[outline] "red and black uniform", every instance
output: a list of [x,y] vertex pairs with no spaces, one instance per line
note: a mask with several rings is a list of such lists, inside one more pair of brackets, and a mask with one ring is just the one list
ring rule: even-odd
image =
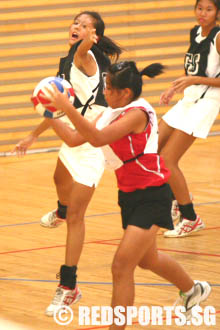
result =
[[[119,189],[125,192],[130,192],[139,189],[143,189],[152,186],[160,186],[167,182],[170,174],[169,170],[165,166],[163,159],[157,154],[157,140],[158,138],[156,117],[154,111],[141,107],[142,110],[146,112],[149,118],[149,122],[144,132],[137,134],[130,134],[115,142],[109,145],[124,164],[120,168],[115,170]],[[129,107],[115,120],[119,120],[123,115],[135,108]]]
[[[164,228],[173,229],[173,225],[171,217],[171,191],[167,182],[170,175],[169,170],[165,167],[164,160],[157,154],[158,142],[158,128],[156,115],[154,110],[148,102],[141,98],[120,109],[118,116],[114,120],[120,120],[127,112],[138,108],[144,111],[148,117],[148,123],[145,129],[142,133],[134,134],[130,134],[110,144],[110,146],[121,162],[121,166],[115,169],[119,191],[119,204],[121,207],[123,226],[125,228],[129,225],[133,225],[144,228],[149,228],[154,224]],[[112,111],[117,113],[118,109]]]

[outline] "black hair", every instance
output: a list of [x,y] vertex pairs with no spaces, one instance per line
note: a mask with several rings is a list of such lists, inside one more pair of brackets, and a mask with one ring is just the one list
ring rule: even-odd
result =
[[123,62],[115,63],[110,66],[108,70],[109,75],[112,86],[119,89],[129,88],[133,91],[134,99],[138,98],[141,95],[143,82],[141,77],[144,75],[152,78],[156,76],[161,74],[166,67],[159,63],[154,63],[146,67],[141,71],[139,72],[134,61],[125,61]]
[[[215,6],[217,9],[218,10],[220,10],[220,0],[210,0]],[[200,1],[201,0],[196,0],[195,7],[194,8],[196,9]]]
[[102,52],[108,56],[118,59],[120,54],[122,53],[122,48],[116,44],[113,40],[108,37],[104,35],[105,28],[105,24],[99,13],[92,11],[83,11],[76,16],[75,19],[82,15],[88,15],[92,17],[94,21],[94,26],[96,30],[96,33],[99,38],[98,42],[96,45],[99,49]]

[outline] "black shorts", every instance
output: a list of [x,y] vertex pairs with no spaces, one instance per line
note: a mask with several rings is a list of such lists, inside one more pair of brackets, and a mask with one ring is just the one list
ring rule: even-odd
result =
[[165,184],[161,186],[146,187],[148,188],[142,190],[142,189],[131,192],[124,192],[119,189],[118,196],[118,203],[121,208],[122,224],[123,228],[126,229],[128,225],[132,225],[143,228],[148,229],[154,224],[160,227],[166,228],[170,230],[174,229],[172,220],[171,216],[172,194],[169,184]]

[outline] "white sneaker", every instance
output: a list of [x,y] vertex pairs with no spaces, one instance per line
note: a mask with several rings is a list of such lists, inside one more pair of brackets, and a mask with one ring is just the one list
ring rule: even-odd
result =
[[205,225],[199,216],[197,214],[197,217],[195,221],[193,221],[186,219],[182,217],[181,218],[180,220],[173,230],[171,230],[164,232],[164,237],[183,237],[188,236],[194,232],[200,231],[201,230],[205,228]]
[[174,306],[181,305],[185,307],[186,313],[186,319],[188,320],[191,318],[192,314],[192,309],[194,306],[198,306],[201,302],[205,301],[209,296],[211,292],[211,287],[208,282],[203,281],[193,281],[195,282],[194,286],[194,290],[193,294],[189,295],[187,295],[181,291],[179,293],[179,297],[175,303]]
[[51,211],[42,217],[40,221],[40,225],[44,227],[52,228],[56,228],[57,227],[66,221],[66,219],[59,218],[57,215],[57,210],[52,210],[54,211]]
[[55,295],[52,302],[47,308],[45,312],[46,315],[49,316],[53,316],[56,311],[62,308],[62,306],[69,306],[72,304],[77,302],[81,299],[82,295],[80,290],[77,286],[76,288],[72,290],[67,288],[60,285],[59,284],[56,290]]

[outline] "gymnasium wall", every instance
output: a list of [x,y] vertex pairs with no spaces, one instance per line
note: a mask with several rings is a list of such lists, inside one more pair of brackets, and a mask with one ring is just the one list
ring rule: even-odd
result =
[[[75,15],[84,10],[91,10],[98,11],[102,16],[106,24],[106,35],[118,42],[125,50],[121,58],[134,60],[138,62],[138,67],[141,68],[153,62],[161,62],[167,66],[166,73],[157,78],[145,80],[143,95],[156,109],[159,118],[169,107],[159,106],[159,96],[169,85],[171,81],[183,73],[183,57],[188,45],[189,30],[195,23],[193,8],[194,0],[162,0],[158,1],[142,0],[125,1],[99,0],[94,1],[88,0],[65,0],[61,1],[55,0],[2,0],[0,4],[0,129],[0,156],[7,155],[17,142],[24,137],[40,123],[42,119],[34,111],[30,101],[30,97],[35,86],[40,80],[46,77],[56,75],[60,56],[65,56],[68,51],[68,29]],[[38,140],[31,149],[56,148],[62,143],[49,128]],[[219,117],[212,130],[212,134],[218,131]],[[176,95],[171,105],[181,96]]]

